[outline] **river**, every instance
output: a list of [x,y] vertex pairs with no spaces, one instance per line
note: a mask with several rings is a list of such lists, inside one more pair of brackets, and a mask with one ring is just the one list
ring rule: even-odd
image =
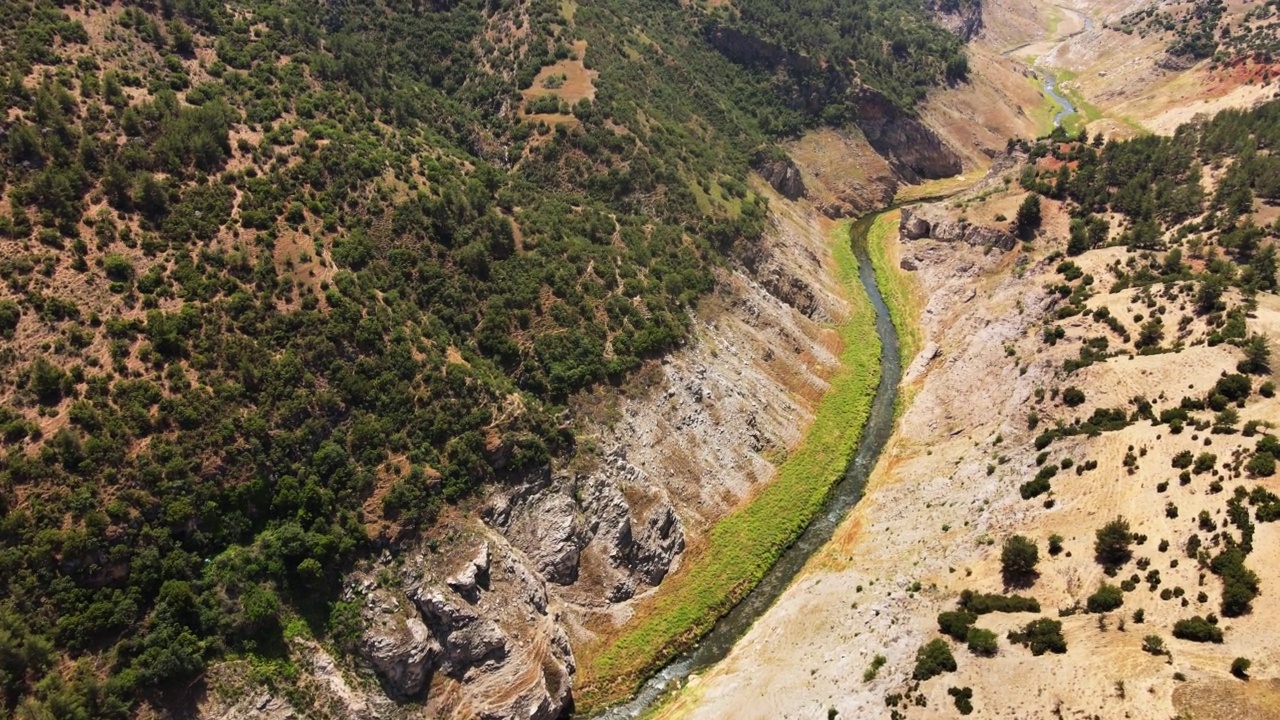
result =
[[1061,108],[1054,118],[1053,123],[1054,127],[1059,127],[1065,118],[1077,112],[1076,108],[1073,105],[1068,99],[1058,93],[1056,89],[1056,78],[1052,74],[1044,73],[1045,77],[1044,86],[1044,90]]
[[597,720],[622,720],[638,717],[653,706],[666,692],[696,672],[724,658],[736,642],[782,593],[814,552],[825,545],[848,512],[861,498],[865,484],[893,429],[894,411],[902,369],[897,333],[875,279],[874,269],[866,245],[866,235],[877,214],[861,218],[851,226],[851,240],[859,266],[859,278],[876,313],[875,328],[881,342],[881,373],[869,416],[856,452],[848,464],[843,478],[832,488],[823,510],[777,561],[753,590],[715,625],[696,645],[675,659],[647,681],[629,702],[614,707],[596,716]]

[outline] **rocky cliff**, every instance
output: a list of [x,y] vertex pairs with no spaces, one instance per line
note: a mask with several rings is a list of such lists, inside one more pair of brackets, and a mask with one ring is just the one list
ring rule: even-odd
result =
[[[784,48],[733,26],[712,22],[704,32],[711,45],[735,63],[765,70],[773,74],[775,88],[790,106],[816,116],[826,107],[845,105],[853,109],[854,123],[865,135],[877,153],[887,159],[901,180],[911,182],[952,176],[962,171],[961,159],[937,134],[917,117],[899,108],[883,94],[840,71],[832,65],[819,63],[804,55]],[[981,14],[969,13],[968,25],[981,24]]]

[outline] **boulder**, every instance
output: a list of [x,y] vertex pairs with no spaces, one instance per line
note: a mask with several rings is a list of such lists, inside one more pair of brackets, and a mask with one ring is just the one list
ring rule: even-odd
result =
[[900,227],[901,235],[908,240],[915,240],[928,237],[931,231],[930,223],[926,220],[920,217],[909,208],[905,208],[902,212]]
[[942,220],[932,224],[930,235],[933,239],[943,242],[959,242],[964,240],[966,232],[968,228],[968,223],[963,221],[946,220]]

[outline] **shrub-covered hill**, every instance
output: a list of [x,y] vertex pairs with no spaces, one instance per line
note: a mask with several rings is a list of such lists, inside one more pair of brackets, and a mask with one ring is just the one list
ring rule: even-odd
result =
[[[766,69],[732,63],[706,40],[704,10],[666,2],[511,0],[341,2],[172,0],[120,3],[2,0],[0,9],[0,434],[0,716],[16,709],[25,717],[119,717],[197,675],[208,661],[228,653],[272,653],[292,618],[334,638],[350,630],[351,609],[333,601],[340,575],[376,539],[395,540],[431,523],[441,506],[573,449],[559,415],[567,396],[594,383],[612,381],[685,338],[689,306],[712,286],[715,267],[762,233],[765,203],[746,188],[747,165],[778,131],[821,123],[823,102],[798,106],[777,92]],[[863,78],[906,106],[930,83],[955,75],[961,47],[917,16],[924,6],[912,0],[841,5],[874,7],[875,24],[856,31],[878,49],[930,37],[899,70],[877,49]],[[851,81],[863,67],[856,45],[833,50]],[[771,10],[771,26],[798,28],[799,6]],[[825,58],[823,45],[782,33],[772,39]]]

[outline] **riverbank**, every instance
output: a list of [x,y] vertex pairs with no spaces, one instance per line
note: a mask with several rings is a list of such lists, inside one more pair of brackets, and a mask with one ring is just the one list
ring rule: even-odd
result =
[[838,284],[851,307],[850,315],[834,327],[841,341],[841,369],[830,378],[830,387],[818,406],[814,420],[801,442],[778,468],[777,477],[751,500],[716,524],[703,547],[690,550],[680,571],[664,583],[663,591],[643,603],[615,636],[582,651],[575,700],[579,711],[588,714],[630,695],[647,678],[705,633],[758,583],[787,547],[791,545],[822,508],[830,490],[843,476],[869,417],[880,376],[880,342],[876,332],[876,314],[859,278],[859,265],[848,239],[848,225],[840,224],[831,231],[830,240]]
[[[877,286],[884,299],[898,337],[902,367],[904,372],[923,346],[923,334],[919,322],[925,299],[921,288],[915,278],[901,267],[901,256],[896,242],[901,215],[900,209],[873,215],[864,236],[868,253],[875,273]],[[913,387],[900,387],[894,415],[900,415],[909,404],[913,395]]]

